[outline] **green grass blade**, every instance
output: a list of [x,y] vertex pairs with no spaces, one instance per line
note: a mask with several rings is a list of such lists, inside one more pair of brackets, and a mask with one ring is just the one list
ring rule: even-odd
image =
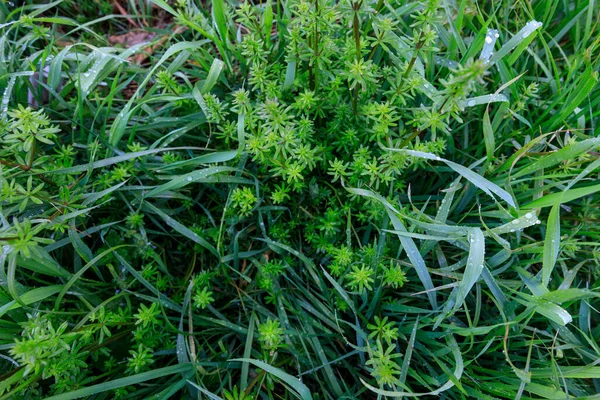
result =
[[470,169],[463,166],[430,153],[420,151],[408,150],[385,148],[385,150],[401,152],[408,154],[412,156],[429,160],[443,162],[456,172],[469,181],[474,185],[482,190],[496,201],[495,195],[505,201],[511,206],[517,208],[516,204],[510,194],[496,185]]
[[118,388],[131,386],[166,376],[181,373],[187,373],[194,369],[193,364],[179,364],[142,373],[114,380],[69,392],[49,397],[45,400],[69,400],[92,396],[93,395],[113,390]]
[[294,390],[299,396],[303,400],[312,400],[312,396],[310,390],[297,378],[287,373],[264,362],[258,360],[252,359],[241,358],[239,359],[234,359],[228,360],[234,362],[247,362],[277,377],[278,378]]
[[556,203],[552,208],[548,217],[544,242],[542,274],[542,284],[547,287],[558,257],[560,245],[560,204]]

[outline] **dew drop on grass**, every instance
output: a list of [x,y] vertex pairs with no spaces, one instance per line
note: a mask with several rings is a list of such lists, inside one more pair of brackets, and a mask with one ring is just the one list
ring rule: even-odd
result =
[[471,107],[475,106],[475,101],[473,100],[469,100],[467,104],[470,108]]
[[529,219],[533,217],[532,213],[528,213],[524,216]]
[[187,179],[188,182],[191,182],[192,181],[192,177],[190,176],[188,176]]
[[523,30],[522,37],[524,39],[528,37],[538,28],[543,24],[539,22],[534,20],[529,22],[528,22]]
[[491,36],[486,36],[485,41],[487,44],[491,44],[493,40]]

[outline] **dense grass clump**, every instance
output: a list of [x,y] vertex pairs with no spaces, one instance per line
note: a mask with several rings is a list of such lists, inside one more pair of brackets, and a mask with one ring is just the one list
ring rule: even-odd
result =
[[0,3],[0,399],[293,399],[378,399],[402,397],[520,399],[595,398],[600,391],[600,183],[598,2],[541,0],[532,2],[313,0],[251,2],[178,0]]

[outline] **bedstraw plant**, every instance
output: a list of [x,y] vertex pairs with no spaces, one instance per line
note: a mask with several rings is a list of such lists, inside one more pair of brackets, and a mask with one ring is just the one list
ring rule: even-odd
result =
[[293,399],[378,399],[421,396],[457,399],[594,398],[600,390],[600,300],[599,160],[598,5],[595,1],[486,2],[470,0],[269,0],[257,2],[162,0],[118,2],[38,2],[0,3],[0,374],[0,399]]

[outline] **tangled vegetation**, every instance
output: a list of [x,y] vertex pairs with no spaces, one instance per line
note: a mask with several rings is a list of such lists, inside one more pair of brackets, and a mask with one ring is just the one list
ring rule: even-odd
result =
[[302,399],[380,399],[406,397],[506,399],[596,398],[600,390],[600,219],[599,54],[598,3],[594,1],[299,0],[250,2],[181,0],[120,0],[0,3],[0,375],[0,399]]

